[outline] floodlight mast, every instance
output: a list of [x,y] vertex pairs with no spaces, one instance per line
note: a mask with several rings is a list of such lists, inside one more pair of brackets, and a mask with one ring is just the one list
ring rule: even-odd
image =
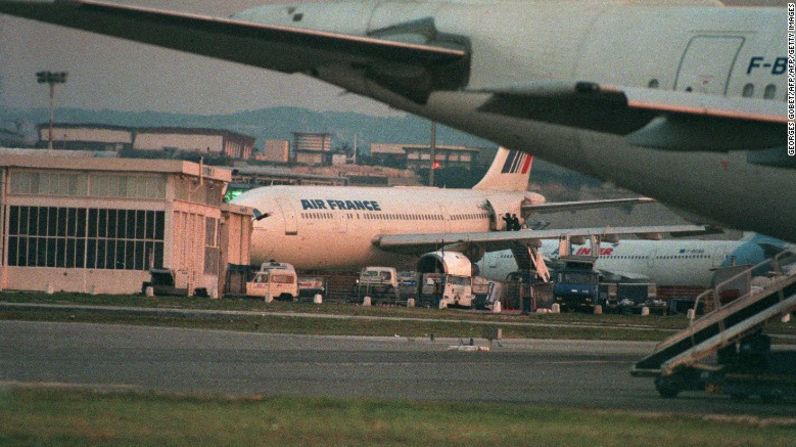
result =
[[59,72],[41,71],[36,73],[37,82],[41,84],[45,83],[49,85],[49,121],[48,144],[48,149],[53,150],[53,130],[55,85],[65,83],[69,72]]

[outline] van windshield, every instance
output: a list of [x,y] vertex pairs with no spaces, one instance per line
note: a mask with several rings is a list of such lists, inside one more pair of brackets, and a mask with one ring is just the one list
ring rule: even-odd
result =
[[271,277],[271,281],[274,283],[281,283],[288,284],[294,282],[294,276],[289,274],[272,274]]
[[564,273],[562,275],[561,282],[573,284],[593,284],[597,282],[597,276],[589,273]]

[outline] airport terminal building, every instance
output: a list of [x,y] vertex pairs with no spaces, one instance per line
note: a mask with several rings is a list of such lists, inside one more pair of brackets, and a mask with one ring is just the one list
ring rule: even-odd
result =
[[64,152],[35,155],[5,151],[0,160],[0,290],[63,291],[85,293],[127,294],[140,292],[143,282],[149,280],[149,268],[166,268],[174,270],[175,286],[193,292],[201,288],[213,297],[228,286],[229,271],[249,263],[249,245],[251,234],[251,210],[222,203],[224,191],[231,178],[230,170],[185,161],[106,158]]

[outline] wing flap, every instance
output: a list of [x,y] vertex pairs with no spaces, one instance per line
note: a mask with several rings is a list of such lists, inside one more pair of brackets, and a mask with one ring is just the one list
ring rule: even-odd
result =
[[591,200],[564,202],[554,202],[539,204],[524,204],[522,207],[523,214],[535,212],[550,213],[564,211],[576,211],[601,208],[621,206],[630,206],[640,204],[646,204],[655,203],[655,199],[644,197],[636,197],[632,198],[611,199],[597,200]]
[[588,82],[551,81],[531,83],[525,86],[491,90],[485,90],[492,96],[480,107],[481,111],[615,134],[625,135],[631,144],[667,150],[697,150],[716,151],[739,150],[762,150],[782,146],[786,119],[783,105],[780,101],[707,95],[699,93],[615,86]]

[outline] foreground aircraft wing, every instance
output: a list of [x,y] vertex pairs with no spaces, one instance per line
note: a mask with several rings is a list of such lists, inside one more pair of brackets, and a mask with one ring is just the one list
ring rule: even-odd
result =
[[728,97],[700,93],[646,88],[624,87],[587,82],[544,81],[516,87],[479,91],[490,95],[479,111],[622,135],[633,145],[668,150],[691,150],[710,151],[778,149],[784,146],[786,116],[782,102],[761,99]]
[[554,202],[538,204],[526,204],[522,205],[522,211],[523,215],[534,212],[549,213],[564,211],[577,211],[618,206],[655,203],[655,199],[644,197],[636,197],[634,198],[607,199],[561,202]]
[[672,226],[603,227],[566,229],[504,231],[455,233],[382,235],[374,239],[373,244],[383,250],[415,254],[420,254],[446,247],[473,245],[479,246],[487,252],[507,249],[521,245],[535,244],[544,239],[558,239],[562,237],[583,237],[598,236],[602,238],[609,238],[613,236],[630,234],[641,235],[660,234],[664,233],[693,235],[706,233],[709,229],[702,225],[676,225]]
[[[53,2],[40,2],[0,0],[0,13],[78,29],[254,66],[289,73],[299,72],[312,74],[316,68],[336,64],[346,64],[360,67],[369,78],[418,102],[424,102],[431,91],[461,85],[469,72],[465,67],[469,64],[468,53],[465,48],[454,48],[449,43],[436,45],[401,42],[377,37],[345,34],[279,25],[271,25],[231,19],[90,0],[57,0]],[[416,25],[433,29],[433,21],[428,20]],[[394,76],[399,72],[411,72],[411,76]]]

